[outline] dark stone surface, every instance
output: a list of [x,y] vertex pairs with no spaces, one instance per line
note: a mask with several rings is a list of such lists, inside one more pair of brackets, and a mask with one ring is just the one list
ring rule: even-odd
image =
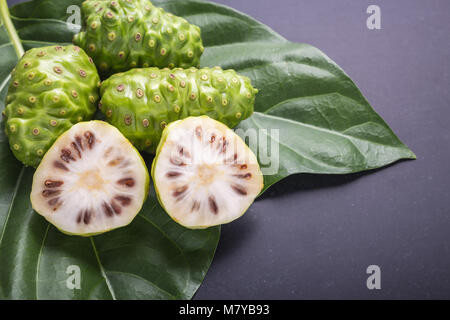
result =
[[[369,298],[450,298],[450,132],[449,128],[450,110],[450,2],[446,0],[379,0],[375,1],[351,0],[334,1],[262,0],[245,1],[222,0],[218,1],[240,10],[267,24],[289,40],[308,43],[321,49],[341,66],[357,84],[378,113],[384,118],[397,134],[417,155],[417,161],[406,161],[369,173],[343,176],[296,175],[272,187],[241,219],[222,227],[222,238],[212,265],[203,284],[196,294],[195,299],[260,299]],[[382,14],[382,30],[368,30],[366,26],[366,8],[371,4],[380,5]],[[366,285],[366,267],[372,264],[381,266],[381,290],[367,290]]]

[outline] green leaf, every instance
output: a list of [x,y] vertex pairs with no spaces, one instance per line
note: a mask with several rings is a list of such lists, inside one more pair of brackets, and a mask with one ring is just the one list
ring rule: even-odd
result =
[[[402,143],[380,116],[375,112],[354,83],[343,70],[321,51],[309,45],[289,42],[266,26],[241,13],[215,4],[196,1],[157,1],[169,11],[185,16],[189,21],[201,27],[203,40],[206,48],[201,61],[202,66],[212,67],[218,65],[225,69],[234,69],[250,78],[253,85],[259,89],[255,104],[255,115],[238,125],[238,133],[258,132],[258,140],[255,144],[249,143],[263,167],[265,190],[275,183],[292,174],[304,173],[325,174],[347,174],[382,167],[401,159],[416,159],[414,153]],[[278,153],[273,154],[271,147],[278,144]],[[278,168],[274,173],[272,168]]]
[[[22,167],[10,151],[8,141],[4,133],[4,123],[2,120],[0,136],[0,180],[0,255],[0,299],[190,299],[201,284],[212,261],[220,236],[220,227],[198,230],[187,229],[174,222],[161,208],[152,189],[142,210],[129,226],[90,238],[64,235],[32,210],[29,196],[34,169]],[[32,1],[15,7],[11,12],[24,14],[31,13],[29,17],[12,17],[25,48],[69,42],[72,37],[72,31],[68,30],[64,21],[56,20],[53,14],[65,12],[68,3],[41,1]],[[0,63],[0,110],[4,109],[10,73],[17,61],[17,55],[3,25],[0,31],[0,53],[3,57]],[[80,289],[69,289],[66,282],[69,277],[70,266],[79,266],[81,274]]]
[[238,126],[245,131],[264,129],[263,136],[257,144],[250,146],[259,157],[261,163],[266,162],[264,155],[270,155],[270,146],[278,144],[279,154],[274,156],[274,162],[279,164],[279,169],[273,174],[265,174],[265,188],[289,175],[298,173],[337,174],[351,173],[378,168],[401,159],[415,159],[414,153],[401,142],[385,122],[373,109],[350,78],[329,58],[319,50],[309,45],[289,42],[270,42],[266,43],[258,41],[217,46],[208,49],[203,58],[203,64],[211,66],[220,63],[223,68],[232,68],[252,79],[252,83],[260,90],[256,98],[254,115]]
[[[253,83],[260,91],[257,97],[254,115],[239,126],[243,135],[250,130],[259,130],[259,147],[250,144],[262,164],[266,164],[266,156],[274,152],[272,145],[279,147],[278,170],[265,176],[265,188],[289,175],[302,172],[335,174],[356,172],[380,167],[404,158],[415,158],[414,154],[399,140],[385,122],[377,115],[352,81],[339,67],[319,50],[308,45],[291,43],[266,26],[235,10],[216,4],[193,0],[159,0],[152,2],[200,26],[206,50],[202,59],[202,66],[220,65],[224,68],[233,68],[251,78]],[[125,299],[140,298],[190,298],[201,283],[210,264],[219,238],[220,228],[192,231],[184,228],[173,222],[157,203],[153,192],[138,217],[127,227],[91,238],[69,237],[57,231],[31,209],[29,195],[33,170],[21,166],[10,153],[2,122],[0,137],[0,180],[0,284],[0,298],[74,298]],[[67,27],[67,6],[81,4],[82,0],[35,0],[11,7],[12,19],[25,48],[71,42],[74,31]],[[0,31],[0,108],[4,107],[8,77],[17,60],[16,53],[2,24]],[[66,268],[71,265],[78,265],[82,271],[81,290],[68,290],[66,286]]]
[[[64,235],[32,210],[29,198],[33,169],[28,168],[19,170],[19,175],[7,213],[5,224],[0,241],[0,298],[7,299],[190,299],[201,283],[212,260],[220,232],[220,228],[210,228],[202,231],[186,229],[173,222],[158,204],[153,190],[140,213],[129,226],[97,236],[88,238]],[[66,273],[70,266],[79,266],[81,273],[81,283],[79,291],[69,289],[66,282],[70,275]]]

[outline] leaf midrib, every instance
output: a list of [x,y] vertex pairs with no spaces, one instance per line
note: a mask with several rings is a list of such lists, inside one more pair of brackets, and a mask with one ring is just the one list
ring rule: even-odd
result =
[[14,188],[13,195],[11,199],[11,202],[8,208],[7,216],[5,220],[1,235],[0,236],[0,248],[1,250],[3,238],[5,233],[7,224],[8,224],[10,215],[15,202],[16,196],[18,192],[19,185],[20,185],[22,181],[25,168],[23,165],[22,167],[18,177],[16,184]]
[[[366,143],[374,144],[386,147],[397,149],[402,149],[411,153],[410,157],[415,155],[403,144],[399,145],[394,145],[384,144],[377,142],[372,141],[349,135],[336,131],[335,131],[305,123],[296,121],[286,118],[267,114],[258,112],[254,112],[268,117],[277,119],[291,123],[295,125],[306,127],[315,130],[324,132],[331,135],[337,135],[348,140],[355,140],[362,141]],[[358,125],[360,125],[371,122],[364,122]]]
[[92,236],[91,235],[90,239],[95,256],[98,263],[101,274],[105,281],[108,289],[110,293],[113,300],[117,300],[115,294],[114,290],[110,282],[108,277],[102,264],[97,250]]
[[[264,132],[264,134],[274,140],[279,144],[283,146],[287,149],[291,151],[295,154],[301,157],[319,165],[323,166],[323,165],[330,168],[339,168],[341,167],[333,166],[325,162],[318,159],[309,157],[297,150],[295,150],[288,145],[283,143],[280,141],[269,135],[268,133]],[[259,129],[263,129],[255,120],[252,116],[251,120]]]
[[50,223],[48,223],[47,226],[40,248],[38,256],[38,260],[37,262],[35,280],[36,284],[35,291],[36,296],[36,300],[38,300],[38,293],[39,279],[39,275],[40,263],[43,249],[45,245],[45,242],[47,238],[48,232],[50,228]]

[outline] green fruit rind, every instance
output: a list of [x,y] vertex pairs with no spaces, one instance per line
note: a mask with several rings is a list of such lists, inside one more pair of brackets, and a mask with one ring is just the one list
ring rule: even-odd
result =
[[3,113],[5,120],[5,132],[9,139],[10,147],[15,157],[27,166],[36,167],[48,149],[59,136],[77,122],[89,120],[93,117],[99,97],[98,87],[100,79],[92,59],[79,47],[70,45],[71,46],[52,46],[29,49],[20,60],[11,74],[12,78],[7,95],[7,104]]
[[237,74],[233,69],[223,70],[219,67],[214,68],[164,69],[153,68],[133,69],[126,72],[113,75],[102,83],[101,92],[100,110],[106,115],[106,120],[115,126],[135,145],[138,150],[154,153],[160,139],[164,127],[171,122],[191,116],[206,115],[225,124],[229,127],[234,127],[241,121],[251,116],[253,112],[255,97],[258,90],[252,87],[250,78]]
[[75,35],[73,41],[85,50],[94,60],[102,76],[108,76],[114,73],[128,70],[137,67],[167,67],[171,68],[178,67],[186,68],[199,66],[200,58],[204,50],[202,43],[199,27],[188,23],[185,19],[166,12],[161,8],[155,7],[149,0],[86,0],[82,5],[84,20],[84,30]]

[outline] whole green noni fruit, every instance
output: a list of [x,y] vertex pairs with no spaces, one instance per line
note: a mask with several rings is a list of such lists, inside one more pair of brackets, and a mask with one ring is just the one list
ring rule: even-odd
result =
[[168,123],[191,116],[206,115],[223,123],[230,127],[236,126],[240,121],[249,117],[253,112],[255,97],[257,89],[253,88],[249,78],[239,75],[233,70],[223,70],[219,67],[198,69],[190,68],[185,70],[180,68],[170,69],[147,68],[130,70],[124,73],[115,74],[103,82],[101,88],[101,100],[98,107],[106,116],[106,120],[115,126],[135,145],[137,149],[151,153],[155,152],[163,130]]
[[5,127],[5,132],[8,137],[11,149],[16,158],[26,165],[36,167],[40,162],[43,156],[56,139],[74,124],[78,122],[91,119],[95,112],[99,96],[98,91],[100,79],[92,59],[79,47],[70,45],[71,46],[54,46],[35,48],[31,49],[24,54],[11,74],[12,78],[7,95],[6,106],[3,112]]
[[185,19],[166,12],[161,8],[156,7],[148,0],[88,0],[83,3],[82,8],[84,19],[84,30],[75,35],[73,41],[85,50],[94,60],[101,75],[106,77],[114,73],[128,70],[137,67],[167,67],[171,68],[178,67],[187,68],[192,66],[197,67],[204,48],[202,44],[199,27],[188,23]]

